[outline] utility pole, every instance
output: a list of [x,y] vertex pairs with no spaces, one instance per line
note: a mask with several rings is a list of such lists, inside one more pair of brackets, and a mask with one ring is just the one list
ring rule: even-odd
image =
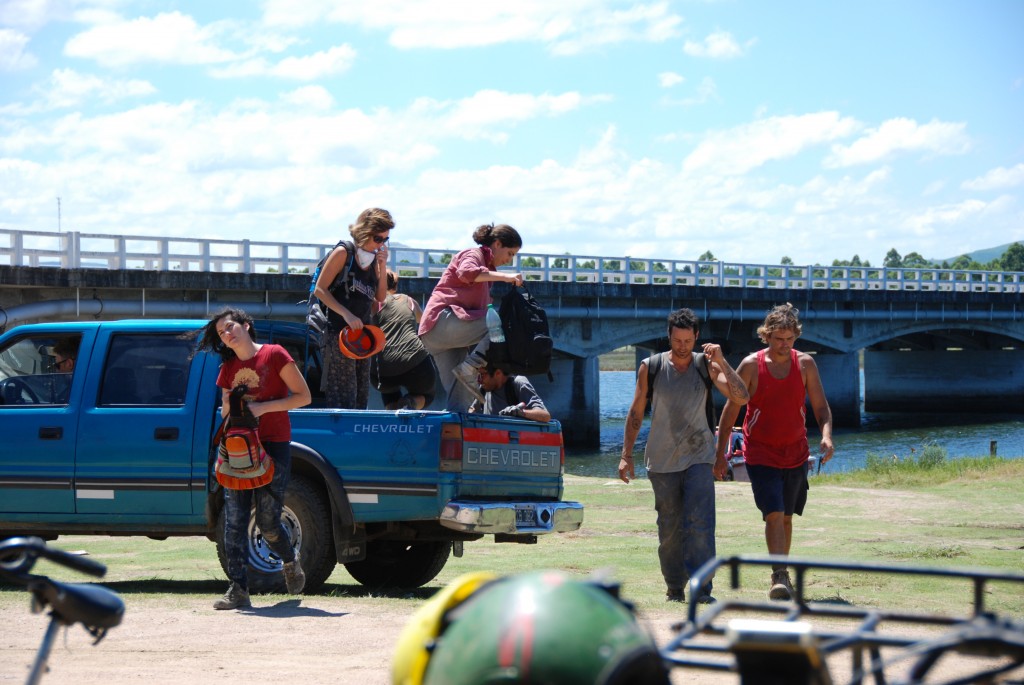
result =
[[57,200],[58,218],[58,233],[61,233],[61,199],[59,196],[55,199]]

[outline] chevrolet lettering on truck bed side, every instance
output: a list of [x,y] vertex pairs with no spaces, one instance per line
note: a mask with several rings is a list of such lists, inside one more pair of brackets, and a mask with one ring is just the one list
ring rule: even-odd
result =
[[[170,536],[204,535],[215,542],[223,566],[223,492],[211,474],[211,441],[219,421],[220,390],[214,386],[220,359],[207,353],[193,354],[193,342],[182,336],[206,323],[184,319],[30,324],[0,335],[0,431],[6,437],[0,456],[0,537],[29,534],[51,539],[63,534]],[[257,321],[257,340],[282,344],[298,362],[314,394],[314,407],[292,410],[292,476],[282,514],[302,557],[307,592],[317,591],[340,562],[357,582],[382,589],[414,588],[433,580],[453,553],[461,557],[464,542],[492,536],[495,541],[533,543],[542,534],[574,531],[583,523],[582,505],[563,500],[564,453],[560,425],[503,417],[436,411],[341,410],[316,407],[320,374],[317,346],[301,324]],[[283,590],[281,561],[264,545],[258,527],[250,523],[250,586],[254,591]],[[68,348],[77,350],[75,362],[58,364]]]

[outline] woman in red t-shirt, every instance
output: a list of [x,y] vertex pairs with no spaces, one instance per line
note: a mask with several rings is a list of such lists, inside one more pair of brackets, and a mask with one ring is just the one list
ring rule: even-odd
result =
[[247,536],[250,512],[255,501],[256,520],[265,541],[283,562],[284,579],[289,594],[300,594],[305,578],[297,553],[281,520],[284,497],[290,475],[290,445],[291,431],[288,410],[310,404],[311,396],[308,386],[288,352],[280,345],[256,343],[252,318],[240,309],[227,309],[214,316],[200,332],[199,348],[214,351],[223,358],[216,384],[222,389],[222,416],[228,416],[231,389],[243,385],[249,389],[245,397],[248,410],[259,419],[258,433],[263,447],[273,460],[275,468],[273,479],[269,485],[253,490],[225,490],[225,520],[224,541],[230,585],[225,595],[214,603],[214,609],[231,609],[250,606],[246,564],[248,548]]

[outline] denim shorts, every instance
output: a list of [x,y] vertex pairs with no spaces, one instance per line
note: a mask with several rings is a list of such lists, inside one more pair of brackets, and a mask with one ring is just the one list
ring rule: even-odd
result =
[[771,513],[783,512],[785,516],[801,515],[807,500],[808,485],[806,464],[790,469],[781,469],[768,466],[747,464],[747,470],[756,505],[764,517]]

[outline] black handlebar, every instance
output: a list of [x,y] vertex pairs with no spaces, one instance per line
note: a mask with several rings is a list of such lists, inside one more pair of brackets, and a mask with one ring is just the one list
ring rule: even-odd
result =
[[43,539],[33,536],[10,538],[0,542],[0,574],[16,581],[29,573],[38,558],[44,558],[77,571],[97,577],[104,576],[107,569],[104,564],[85,557],[47,546]]

